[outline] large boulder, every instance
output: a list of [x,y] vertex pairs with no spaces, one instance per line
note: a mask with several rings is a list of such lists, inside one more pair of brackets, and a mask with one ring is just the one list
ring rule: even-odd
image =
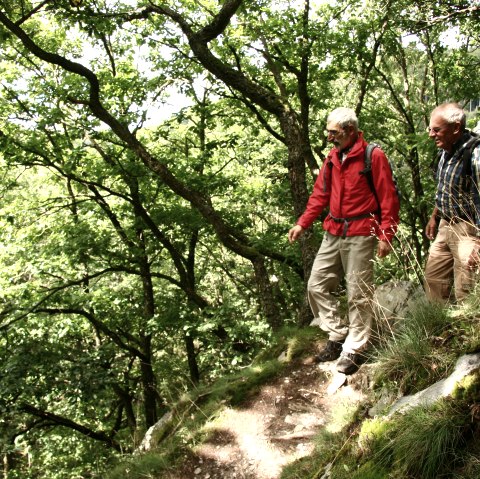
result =
[[424,297],[423,289],[419,286],[410,281],[402,280],[392,280],[377,287],[374,294],[374,301],[376,314],[380,317],[404,317],[406,313],[420,300]]
[[373,299],[376,324],[380,337],[386,332],[393,332],[396,328],[397,323],[403,319],[408,312],[412,310],[419,301],[425,300],[425,295],[423,289],[419,286],[410,281],[400,280],[392,280],[381,285],[376,288]]
[[389,415],[398,412],[404,412],[413,407],[430,405],[444,398],[451,396],[463,379],[467,376],[480,371],[480,352],[473,354],[468,354],[464,355],[458,359],[454,370],[450,376],[413,395],[405,396],[401,398],[393,404],[389,411]]

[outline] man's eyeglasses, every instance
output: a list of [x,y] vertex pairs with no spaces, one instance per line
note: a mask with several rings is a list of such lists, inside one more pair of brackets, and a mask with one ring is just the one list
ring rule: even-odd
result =
[[342,132],[344,130],[325,130],[325,133],[328,135],[332,136],[336,136]]
[[440,127],[427,127],[426,131],[430,134],[431,133],[437,134],[443,130],[444,129],[448,127],[448,125],[444,125]]

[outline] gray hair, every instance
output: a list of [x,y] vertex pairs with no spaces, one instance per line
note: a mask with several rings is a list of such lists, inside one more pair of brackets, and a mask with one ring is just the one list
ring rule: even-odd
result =
[[443,118],[447,123],[452,124],[459,122],[463,130],[466,126],[466,115],[462,107],[457,103],[451,102],[442,104],[437,107],[432,111],[432,115],[436,114]]
[[335,109],[328,115],[327,120],[327,124],[329,123],[338,124],[342,128],[349,126],[353,126],[355,130],[358,130],[358,120],[355,112],[352,108],[340,107]]

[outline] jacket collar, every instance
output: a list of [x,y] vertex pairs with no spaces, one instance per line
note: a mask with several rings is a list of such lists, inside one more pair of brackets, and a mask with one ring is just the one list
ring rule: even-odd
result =
[[[347,151],[347,156],[346,161],[349,161],[354,158],[364,155],[364,150],[366,146],[366,143],[363,136],[363,132],[359,130],[358,136],[355,142]],[[332,149],[332,158],[340,164],[342,156],[345,151],[341,152],[336,147]]]

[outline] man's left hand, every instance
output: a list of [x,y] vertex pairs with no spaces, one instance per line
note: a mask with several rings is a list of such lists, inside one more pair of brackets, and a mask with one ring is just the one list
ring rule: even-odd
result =
[[468,258],[467,261],[466,266],[467,264],[468,269],[473,270],[477,269],[480,265],[480,244],[477,244],[473,249]]
[[386,257],[392,250],[392,246],[390,242],[382,240],[381,239],[378,243],[377,252],[377,256],[380,258]]

